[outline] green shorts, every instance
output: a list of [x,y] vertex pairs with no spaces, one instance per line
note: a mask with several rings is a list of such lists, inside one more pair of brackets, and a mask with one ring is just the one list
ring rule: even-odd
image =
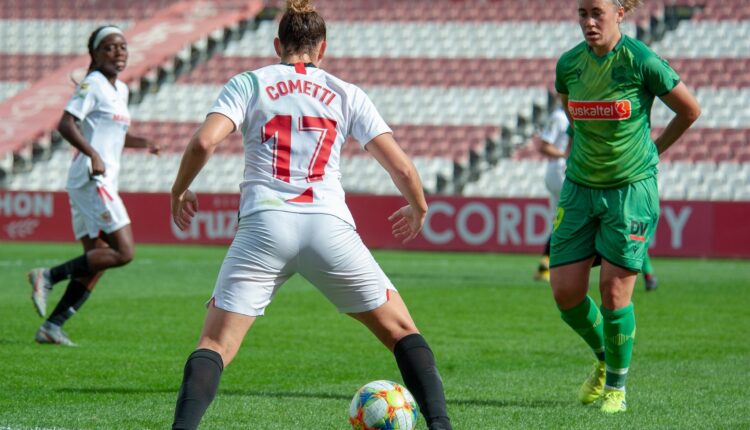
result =
[[659,206],[657,180],[655,176],[617,188],[605,189],[596,189],[583,186],[566,179],[563,185],[554,225],[551,244],[550,267],[560,266],[585,260],[598,253],[610,263],[635,272],[640,272],[659,217]]

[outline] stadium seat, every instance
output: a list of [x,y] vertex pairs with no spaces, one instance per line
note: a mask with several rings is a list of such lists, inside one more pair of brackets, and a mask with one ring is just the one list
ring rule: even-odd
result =
[[0,82],[0,103],[4,100],[13,96],[28,86],[28,82]]
[[[437,177],[452,178],[454,162],[466,162],[471,151],[483,155],[487,136],[498,136],[501,129],[518,130],[520,116],[527,134],[547,104],[558,54],[580,42],[580,31],[575,22],[575,9],[566,20],[567,0],[530,0],[525,8],[511,7],[513,0],[491,0],[479,7],[456,7],[456,0],[430,0],[428,9],[394,0],[375,2],[340,0],[316,0],[316,4],[327,20],[329,49],[323,68],[364,88],[392,128],[399,143],[415,161],[428,190],[437,190]],[[750,63],[750,5],[740,0],[712,0],[691,20],[683,21],[652,47],[669,60],[700,101],[704,112],[697,124],[662,157],[660,180],[663,192],[682,199],[688,195],[704,198],[703,185],[726,197],[721,180],[734,190],[743,189],[742,167],[750,162]],[[131,107],[132,131],[162,142],[166,154],[159,158],[173,173],[180,155],[222,85],[234,74],[278,61],[271,44],[276,34],[276,22],[260,21],[256,31],[250,31],[203,64]],[[0,100],[8,98],[86,49],[81,43],[104,16],[94,8],[81,7],[83,0],[59,0],[54,8],[45,5],[53,0],[10,1],[0,12]],[[523,194],[544,196],[543,174],[546,161],[523,133],[511,133],[504,138],[515,149],[512,160],[503,160],[495,166],[483,165],[478,181],[467,184],[463,192],[487,195]],[[345,186],[368,192],[385,192],[381,170],[356,142],[344,146],[342,165]],[[211,183],[201,182],[203,189],[236,189],[236,179],[222,181],[237,169],[241,170],[243,149],[239,133],[235,133],[216,151],[222,162],[209,165]],[[108,21],[126,27],[177,0],[113,0],[105,9]],[[149,158],[142,159],[133,151],[127,151],[122,165],[134,163],[134,167],[123,168],[122,183],[135,189],[167,189],[171,185],[151,178],[143,169],[155,168]],[[627,34],[635,35],[635,25],[663,12],[664,1],[649,2],[622,27]],[[674,113],[657,101],[652,114],[655,135],[668,124]],[[47,187],[49,176],[34,169],[30,174],[44,179],[25,182]],[[70,155],[65,152],[61,170],[48,169],[64,177]],[[692,0],[669,0],[688,4],[699,4]],[[699,167],[707,161],[710,168]]]

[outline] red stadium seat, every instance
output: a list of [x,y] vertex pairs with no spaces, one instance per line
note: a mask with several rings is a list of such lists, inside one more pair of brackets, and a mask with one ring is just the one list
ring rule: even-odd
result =
[[750,152],[746,152],[748,153],[742,153],[736,154],[732,161],[734,161],[738,163],[750,163]]

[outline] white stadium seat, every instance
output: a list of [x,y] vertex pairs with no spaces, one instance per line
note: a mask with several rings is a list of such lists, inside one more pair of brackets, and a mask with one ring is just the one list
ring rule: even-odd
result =
[[[2,19],[0,23],[0,53],[5,54],[83,54],[87,53],[86,42],[92,31],[103,24],[98,21],[68,20],[12,20]],[[124,29],[132,24],[128,21],[110,22]]]
[[[564,21],[368,21],[332,21],[328,23],[329,58],[452,59],[473,59],[537,59],[546,64],[582,40],[576,22]],[[548,101],[548,89],[555,77],[550,75],[548,86],[540,86],[538,77],[533,86],[461,86],[436,84],[399,86],[380,81],[376,84],[362,85],[388,123],[394,126],[490,127],[516,129],[520,117],[531,118],[535,107],[545,107]],[[651,46],[663,57],[673,59],[750,58],[750,21],[682,21],[678,28]],[[739,164],[734,161],[704,164],[677,161],[661,163],[659,182],[663,198],[742,198],[750,192],[750,163]],[[85,41],[92,30],[102,23],[91,20],[24,20],[0,19],[0,55],[85,54]],[[197,80],[163,84],[157,93],[148,95],[141,104],[130,106],[136,132],[139,121],[160,123],[150,128],[163,131],[171,124],[199,123],[222,87],[215,79],[204,82]],[[543,181],[545,161],[503,159],[493,167],[485,166],[478,180],[465,186],[463,194],[490,196],[547,196]],[[694,90],[704,112],[695,127],[721,129],[750,129],[750,88],[717,87],[707,84]],[[180,153],[167,153],[158,158],[129,150],[123,157],[121,188],[126,191],[167,191],[179,164]],[[370,157],[353,156],[343,158],[341,165],[342,181],[346,189],[353,192],[396,193],[387,174]],[[243,166],[243,154],[235,148],[226,154],[217,153],[196,182],[197,190],[236,192]],[[10,177],[10,188],[62,189],[70,158],[70,151],[56,151],[50,161],[42,162],[29,173],[21,173]],[[241,39],[230,42],[220,56],[244,58],[275,58],[272,42],[277,30],[276,21],[261,21],[257,31],[246,32]],[[414,161],[429,192],[437,191],[437,176],[452,179],[455,161],[448,157],[415,156]],[[654,127],[665,128],[673,114],[658,100],[651,115]],[[0,101],[11,96],[30,83],[0,81]],[[525,144],[527,138],[519,133],[509,137],[515,148]],[[635,35],[635,26],[630,22],[623,27],[627,34]],[[467,151],[451,155],[461,162],[467,158]],[[171,152],[179,149],[180,142],[168,142]],[[130,21],[116,21],[123,29],[132,25]],[[186,132],[174,135],[183,140]]]
[[24,89],[29,85],[27,82],[18,82],[0,81],[0,102],[8,98],[12,97],[19,92]]

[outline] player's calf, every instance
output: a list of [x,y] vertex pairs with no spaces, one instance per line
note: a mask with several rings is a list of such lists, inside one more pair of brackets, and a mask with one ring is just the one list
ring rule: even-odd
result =
[[223,368],[222,357],[214,351],[207,349],[198,349],[191,354],[186,362],[182,384],[180,388],[176,404],[175,417],[172,428],[174,430],[192,430],[197,428],[206,410],[215,397]]
[[429,430],[451,430],[452,428],[447,411],[442,380],[435,363],[434,356],[425,339],[418,332],[404,337],[397,342],[394,348],[394,354],[406,386],[414,396],[427,422]]

